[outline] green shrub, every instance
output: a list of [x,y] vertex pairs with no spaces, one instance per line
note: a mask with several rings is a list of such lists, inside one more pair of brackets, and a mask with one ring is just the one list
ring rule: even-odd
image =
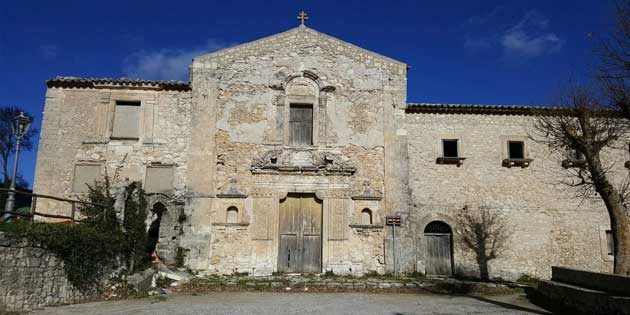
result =
[[129,274],[147,267],[151,257],[145,252],[145,248],[147,240],[145,219],[147,215],[147,203],[144,197],[144,192],[137,183],[132,183],[126,187],[127,197],[125,201],[125,210],[122,222],[118,221],[114,207],[114,199],[110,194],[110,180],[106,178],[103,182],[97,182],[90,188],[86,201],[98,205],[80,204],[79,211],[82,217],[78,224],[67,224],[16,222],[8,225],[4,224],[0,225],[0,229],[17,236],[23,237],[52,251],[56,256],[64,261],[64,266],[68,279],[74,286],[83,290],[97,289],[103,276],[113,269],[121,268]]

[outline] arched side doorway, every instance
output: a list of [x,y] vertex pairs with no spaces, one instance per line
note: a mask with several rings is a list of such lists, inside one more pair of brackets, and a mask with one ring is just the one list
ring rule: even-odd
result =
[[151,210],[155,219],[151,223],[148,229],[147,234],[147,238],[148,236],[146,251],[149,256],[156,250],[157,244],[159,240],[160,234],[160,228],[162,217],[167,210],[162,202],[158,202],[153,205]]
[[452,229],[447,223],[440,221],[433,221],[426,225],[424,232],[426,243],[426,256],[426,275],[444,275],[448,276],[452,275],[453,266],[452,251]]

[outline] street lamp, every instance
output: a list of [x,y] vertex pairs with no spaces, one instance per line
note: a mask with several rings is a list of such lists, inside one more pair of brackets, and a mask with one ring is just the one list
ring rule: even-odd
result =
[[0,220],[2,222],[7,221],[11,218],[11,214],[9,212],[14,212],[15,200],[15,186],[17,174],[20,148],[20,142],[27,133],[29,129],[31,122],[30,118],[24,115],[24,112],[20,112],[20,114],[13,120],[11,125],[12,129],[12,133],[16,138],[15,150],[13,167],[11,180],[8,195],[5,206],[5,213]]

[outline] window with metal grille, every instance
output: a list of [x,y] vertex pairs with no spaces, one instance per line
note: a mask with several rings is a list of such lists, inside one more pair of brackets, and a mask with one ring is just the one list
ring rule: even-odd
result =
[[313,105],[297,104],[290,104],[289,131],[289,143],[292,145],[300,146],[313,145]]

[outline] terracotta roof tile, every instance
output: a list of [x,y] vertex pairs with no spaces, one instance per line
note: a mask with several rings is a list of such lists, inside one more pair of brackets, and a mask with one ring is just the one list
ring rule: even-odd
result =
[[111,86],[120,86],[139,89],[166,90],[187,91],[191,89],[190,84],[182,81],[165,81],[161,80],[157,81],[153,80],[131,79],[125,78],[90,78],[68,77],[57,77],[46,81],[47,87],[50,88],[56,87],[71,88],[103,88]]

